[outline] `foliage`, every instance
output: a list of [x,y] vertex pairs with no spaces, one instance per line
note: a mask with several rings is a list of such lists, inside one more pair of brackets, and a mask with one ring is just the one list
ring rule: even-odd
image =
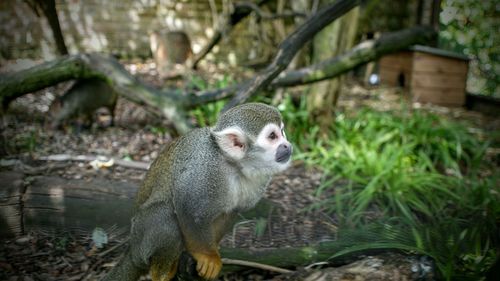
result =
[[41,133],[37,129],[29,127],[24,130],[20,133],[16,134],[10,141],[6,141],[6,139],[2,140],[3,149],[4,149],[10,153],[22,153],[26,152],[31,153],[35,152],[40,143],[42,138]]
[[[191,111],[191,115],[195,118],[197,124],[201,127],[211,126],[215,124],[217,117],[219,113],[223,108],[226,102],[225,100],[220,100],[215,102],[204,104],[197,107]],[[234,79],[228,75],[224,75],[222,78],[217,80],[212,83],[214,85],[209,85],[209,83],[202,78],[198,76],[193,76],[189,84],[201,90],[206,90],[210,88],[222,89],[234,84]]]
[[499,8],[497,1],[489,0],[484,1],[472,0],[447,0],[442,2],[442,12],[440,16],[441,26],[441,31],[439,35],[439,43],[440,47],[455,51],[471,57],[472,59],[470,66],[468,85],[468,89],[475,93],[498,96],[500,92],[500,51],[498,47],[500,44],[499,36],[495,30],[500,30],[500,21],[498,20]]
[[[477,278],[494,261],[497,231],[496,220],[500,218],[500,191],[496,183],[499,174],[489,178],[480,177],[480,168],[485,169],[483,158],[487,145],[468,132],[465,126],[428,113],[403,109],[401,113],[390,113],[364,109],[350,116],[339,112],[327,137],[319,138],[317,127],[308,122],[305,106],[302,102],[295,104],[286,99],[282,106],[289,134],[299,150],[297,157],[310,165],[321,167],[325,173],[325,178],[316,195],[335,193],[314,206],[336,215],[339,222],[339,244],[349,242],[355,237],[359,238],[338,255],[347,254],[364,249],[391,248],[421,253],[432,258],[442,278],[450,280],[456,278]],[[351,234],[342,236],[341,232],[358,232],[357,237]]]

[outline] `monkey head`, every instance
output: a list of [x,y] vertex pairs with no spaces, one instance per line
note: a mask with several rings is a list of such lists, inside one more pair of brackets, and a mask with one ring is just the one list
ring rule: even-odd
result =
[[239,164],[245,174],[252,174],[271,175],[284,170],[289,166],[292,152],[292,146],[287,140],[281,116],[278,110],[273,107],[260,103],[247,103],[233,108],[220,115],[215,127],[212,128],[212,134],[215,138],[218,145],[228,160]]

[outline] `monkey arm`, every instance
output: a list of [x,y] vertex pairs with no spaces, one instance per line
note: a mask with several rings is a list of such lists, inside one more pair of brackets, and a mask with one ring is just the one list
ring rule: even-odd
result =
[[218,250],[218,243],[221,238],[225,223],[224,215],[219,213],[222,208],[217,208],[211,204],[214,202],[210,200],[199,200],[202,202],[197,202],[197,208],[193,209],[193,201],[181,200],[177,202],[192,202],[184,206],[182,204],[176,208],[177,217],[182,234],[185,246],[188,252],[194,257],[197,262],[197,271],[200,276],[207,279],[214,279],[220,271],[222,264]]
[[180,224],[181,231],[183,236],[184,244],[187,250],[194,258],[197,262],[197,266],[196,268],[200,276],[206,279],[214,279],[219,273],[222,266],[222,262],[218,250],[217,235],[215,226],[212,221],[205,221],[194,223],[197,220],[191,220],[192,224],[185,223],[191,221],[185,218],[184,218]]

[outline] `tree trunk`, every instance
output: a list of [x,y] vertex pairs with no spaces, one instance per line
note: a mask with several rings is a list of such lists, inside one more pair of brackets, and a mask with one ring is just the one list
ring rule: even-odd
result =
[[[422,25],[429,26],[433,27],[436,32],[439,32],[439,28],[440,22],[439,18],[441,10],[441,0],[418,0],[417,10],[416,21],[418,25]],[[438,43],[437,37],[436,39],[428,43],[429,46],[437,47]]]
[[58,15],[57,13],[55,0],[37,0],[37,4],[42,10],[50,25],[53,35],[58,51],[60,55],[67,55],[68,51],[65,44],[63,35],[60,26]]
[[[356,34],[359,12],[359,7],[352,10],[328,26],[314,37],[313,42],[313,63],[318,63],[328,58],[337,56],[352,48]],[[342,76],[337,78],[315,84],[309,88],[309,93],[307,102],[309,115],[320,125],[324,132],[332,124],[333,112],[339,96],[344,78]]]

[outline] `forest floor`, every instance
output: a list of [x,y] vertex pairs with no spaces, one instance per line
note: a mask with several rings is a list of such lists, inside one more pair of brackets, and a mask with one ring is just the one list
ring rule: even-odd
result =
[[[78,132],[74,130],[50,130],[46,125],[50,117],[48,108],[55,95],[59,95],[69,88],[68,82],[22,97],[12,104],[10,112],[2,117],[0,147],[1,166],[0,171],[18,171],[29,185],[29,178],[40,176],[53,176],[68,180],[127,182],[139,185],[145,174],[144,170],[128,168],[115,165],[105,168],[93,168],[88,162],[74,161],[59,163],[36,161],[42,157],[59,154],[72,155],[100,155],[149,163],[154,160],[163,146],[172,140],[173,136],[161,129],[164,125],[155,117],[136,105],[121,99],[115,112],[117,126],[110,127],[105,124],[109,121],[109,115],[101,115],[96,125],[91,129]],[[99,280],[115,263],[125,248],[126,231],[109,229],[109,243],[102,249],[97,248],[92,238],[92,231],[60,231],[33,229],[20,236],[0,240],[0,280]],[[302,246],[335,239],[336,218],[309,207],[324,198],[313,196],[322,179],[322,173],[318,170],[307,168],[302,163],[295,163],[292,167],[272,180],[265,196],[278,205],[278,211],[266,220],[253,219],[241,221],[223,241],[221,246],[247,248],[278,248],[292,246]],[[419,263],[418,257],[404,257],[399,254],[386,254],[374,257],[361,257],[359,261],[345,266],[336,273],[345,280],[351,280],[356,268],[371,269],[372,280],[406,280],[415,274],[414,266]],[[340,106],[346,111],[366,105],[390,111],[390,106],[400,106],[395,89],[369,90],[354,85],[340,102]],[[500,127],[499,120],[461,109],[449,109],[438,107],[428,107],[430,111],[472,121],[478,126],[489,126],[496,130]],[[303,280],[305,275],[286,275],[268,274],[261,271],[249,270],[242,274],[225,276],[222,280]],[[131,63],[128,68],[139,68],[139,76],[150,83],[158,86],[159,82],[155,75],[148,75],[150,70],[146,64],[133,67]],[[326,273],[315,276],[309,275],[308,280],[321,280]],[[376,275],[374,271],[389,272],[389,275]],[[21,160],[14,165],[7,160]]]

